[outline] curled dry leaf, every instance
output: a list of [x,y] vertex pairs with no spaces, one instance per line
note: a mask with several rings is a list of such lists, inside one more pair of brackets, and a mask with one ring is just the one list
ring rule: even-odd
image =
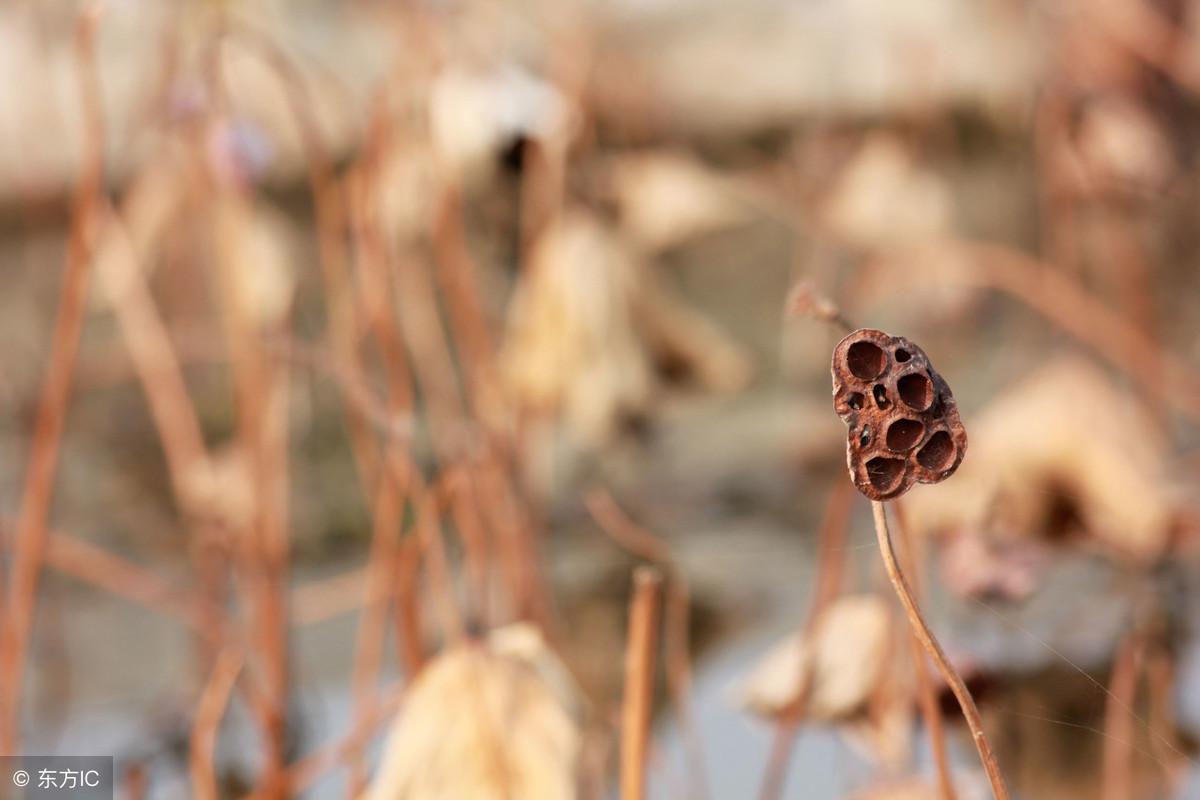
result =
[[694,238],[744,223],[750,219],[747,211],[729,192],[721,180],[695,159],[679,153],[661,152],[624,157],[614,163],[612,177],[622,228],[644,251],[657,252],[678,246]]
[[887,765],[899,765],[907,755],[912,693],[907,671],[894,666],[898,653],[903,653],[903,626],[897,625],[886,602],[875,595],[844,596],[833,602],[815,621],[810,637],[795,633],[776,645],[741,682],[737,691],[741,702],[757,714],[772,717],[781,713],[807,692],[807,718],[818,723],[837,723],[852,743],[861,747],[867,754]]
[[1057,541],[1082,534],[1119,553],[1150,561],[1164,552],[1175,513],[1175,499],[1167,479],[1166,446],[1156,425],[1143,408],[1119,391],[1105,373],[1082,358],[1065,358],[1047,364],[994,401],[972,421],[972,458],[965,463],[956,480],[913,496],[908,505],[915,531],[944,536],[962,530],[984,532],[991,539]]
[[412,683],[404,705],[387,738],[378,772],[366,794],[367,800],[487,800],[568,800],[576,796],[576,773],[581,741],[578,692],[561,662],[548,648],[537,629],[524,623],[497,630],[485,641],[472,641],[451,647],[427,665]]
[[501,358],[507,382],[523,406],[546,413],[561,413],[569,426],[582,440],[596,444],[610,437],[622,415],[643,412],[649,405],[653,383],[651,358],[635,326],[633,302],[640,289],[639,273],[629,253],[596,219],[579,211],[564,216],[542,234],[533,248],[526,271],[516,289],[509,312],[508,330]]
[[522,406],[538,413],[561,415],[580,440],[594,447],[613,437],[621,420],[647,414],[665,372],[694,376],[705,389],[732,390],[744,385],[751,371],[745,355],[700,315],[669,294],[613,233],[587,212],[571,211],[555,222],[539,238],[512,299],[501,363],[507,384]]

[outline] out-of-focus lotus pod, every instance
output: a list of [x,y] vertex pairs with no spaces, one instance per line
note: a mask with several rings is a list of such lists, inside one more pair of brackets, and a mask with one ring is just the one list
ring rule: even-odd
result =
[[500,151],[517,140],[530,139],[564,141],[574,123],[574,114],[566,97],[551,84],[517,66],[510,64],[488,71],[471,71],[451,67],[437,77],[430,91],[429,110],[431,131],[436,154],[457,181],[468,184],[489,174]]
[[750,218],[745,207],[736,200],[719,178],[695,159],[680,153],[663,152],[643,154],[621,158],[613,166],[612,181],[623,230],[645,251],[654,252],[670,249],[697,237],[747,222]]
[[872,594],[841,597],[827,607],[815,621],[810,637],[795,633],[773,647],[741,683],[737,693],[745,707],[763,716],[774,717],[787,709],[804,691],[808,693],[806,718],[816,723],[836,723],[851,742],[862,747],[867,754],[886,764],[900,764],[907,754],[912,692],[907,671],[895,669],[895,660],[906,652],[897,638],[905,629],[896,623],[885,601]]
[[965,461],[955,480],[914,495],[907,503],[915,530],[940,536],[961,529],[985,530],[991,538],[1058,541],[1083,535],[1115,552],[1148,561],[1163,554],[1175,516],[1175,499],[1167,477],[1166,446],[1160,431],[1145,409],[1120,392],[1104,372],[1081,358],[1064,358],[1046,365],[994,401],[972,420],[972,458]]
[[842,172],[820,210],[820,220],[829,232],[853,246],[866,251],[914,243],[947,235],[953,231],[953,200],[949,186],[942,178],[917,164],[905,146],[892,134],[875,134],[866,139],[858,152]]
[[577,766],[581,742],[578,692],[561,662],[546,645],[538,631],[525,623],[498,630],[485,641],[466,642],[449,649],[428,664],[414,680],[384,747],[379,770],[365,796],[367,800],[506,800],[569,800],[576,796]]

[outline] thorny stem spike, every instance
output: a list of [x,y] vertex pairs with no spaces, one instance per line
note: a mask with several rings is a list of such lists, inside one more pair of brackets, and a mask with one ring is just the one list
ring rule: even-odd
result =
[[898,564],[891,540],[886,518],[886,512],[883,502],[873,499],[872,504],[876,531],[881,553],[888,576],[907,614],[911,627],[941,673],[957,699],[965,717],[989,780],[996,800],[1008,800],[1009,795],[994,754],[984,732],[981,718],[970,692],[929,628],[918,606],[913,593]]

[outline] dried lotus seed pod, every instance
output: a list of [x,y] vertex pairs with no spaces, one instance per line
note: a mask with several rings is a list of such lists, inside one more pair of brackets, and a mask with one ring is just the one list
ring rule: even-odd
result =
[[881,501],[901,496],[915,483],[938,483],[951,475],[961,463],[968,441],[951,391],[922,350],[904,337],[893,337],[874,329],[860,329],[846,336],[834,349],[832,363],[834,409],[848,426],[847,465],[854,484],[868,498]]

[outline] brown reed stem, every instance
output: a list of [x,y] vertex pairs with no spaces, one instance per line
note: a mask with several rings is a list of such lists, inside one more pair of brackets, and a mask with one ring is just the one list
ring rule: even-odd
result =
[[[909,637],[910,652],[918,683],[918,699],[930,744],[942,800],[957,800],[947,752],[942,715],[921,643],[914,630],[910,628]],[[913,578],[917,594],[923,595],[921,560],[916,557],[904,506],[901,499],[894,501],[903,567]]]
[[913,593],[898,564],[888,528],[884,503],[872,500],[872,508],[880,550],[888,576],[908,616],[911,627],[943,676],[959,703],[971,732],[996,800],[1008,800],[1009,795],[997,762],[984,732],[980,715],[972,697],[961,677],[944,652],[926,622],[918,606]]
[[1144,635],[1136,631],[1119,646],[1112,670],[1105,713],[1103,755],[1102,800],[1130,800],[1135,797],[1133,777],[1133,752],[1134,718],[1133,705],[1136,701],[1137,681],[1147,645]]
[[[404,697],[405,687],[402,682],[398,682],[377,693],[368,717],[356,719],[349,731],[342,737],[317,749],[287,767],[286,774],[288,787],[296,794],[304,791],[325,774],[343,764],[361,750],[370,740],[376,728],[386,721],[391,719],[399,708]],[[265,800],[260,792],[244,795],[243,800]]]
[[677,714],[687,761],[688,797],[697,800],[711,796],[704,753],[691,696],[692,670],[689,647],[690,592],[686,576],[675,560],[667,544],[628,518],[605,488],[594,488],[585,493],[583,501],[599,526],[623,547],[659,566],[666,575],[667,585],[664,615],[664,665],[668,691]]
[[653,693],[659,618],[662,590],[662,574],[656,567],[643,566],[635,569],[633,574],[634,584],[625,657],[625,682],[621,721],[620,766],[620,800],[643,800],[645,796],[645,771]]
[[219,643],[221,636],[220,628],[210,624],[213,616],[220,611],[207,609],[202,598],[196,598],[193,593],[174,586],[149,570],[96,546],[73,537],[51,532],[47,544],[45,555],[46,566],[136,604],[148,610],[161,613],[193,629],[211,643]]
[[216,781],[213,759],[220,725],[244,661],[244,655],[240,649],[231,646],[221,651],[199,699],[189,747],[189,764],[191,780],[192,796],[198,800],[215,800],[222,796]]
[[94,57],[94,42],[99,13],[96,7],[88,7],[78,17],[75,46],[83,122],[83,148],[82,163],[74,195],[63,282],[46,373],[38,403],[20,511],[14,533],[14,555],[8,598],[0,632],[0,755],[16,755],[18,746],[21,692],[40,575],[48,533],[49,507],[53,494],[74,369],[86,308],[88,279],[95,245],[98,209],[103,189],[103,155],[104,129]]

